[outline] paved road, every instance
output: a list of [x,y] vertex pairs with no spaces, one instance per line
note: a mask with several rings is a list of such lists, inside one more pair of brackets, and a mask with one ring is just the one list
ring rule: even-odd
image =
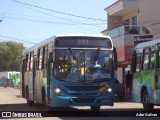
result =
[[[106,119],[106,117],[111,120],[113,119],[117,119],[119,120],[123,118],[123,120],[127,119],[127,117],[122,117],[120,118],[116,116],[126,116],[132,114],[130,115],[139,114],[143,111],[142,104],[138,103],[127,102],[123,102],[119,103],[118,102],[114,104],[114,107],[106,106],[101,107],[101,112],[98,114],[94,114],[90,111],[90,107],[81,107],[67,108],[59,109],[63,112],[55,112],[47,113],[47,116],[53,115],[54,114],[54,119],[59,120],[66,119],[64,120],[75,119],[86,119],[88,120],[89,118],[94,119]],[[0,87],[0,111],[23,111],[38,111],[42,112],[44,110],[42,106],[38,105],[32,107],[28,107],[25,99],[21,97],[20,92],[20,90],[13,88],[6,88]],[[145,118],[145,120],[147,119],[149,120],[152,118],[150,117],[134,117],[134,120],[141,119],[141,120]],[[156,112],[160,112],[160,106],[156,106],[154,111]],[[43,117],[45,118],[38,118],[44,120],[43,119],[47,120],[52,119],[53,119],[53,117]],[[153,119],[155,120],[159,118],[155,117]],[[36,120],[39,119],[37,118],[33,118]],[[27,118],[23,118],[24,119],[28,119]],[[150,112],[153,113],[154,115],[154,112]],[[22,118],[19,119],[19,120],[22,119]],[[31,119],[32,118],[28,118],[29,119]],[[129,119],[132,120],[132,119],[133,118]],[[14,120],[13,118],[12,120]]]

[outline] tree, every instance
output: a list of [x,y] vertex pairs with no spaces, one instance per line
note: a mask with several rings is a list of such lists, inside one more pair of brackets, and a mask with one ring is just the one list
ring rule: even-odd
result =
[[5,42],[0,42],[0,71],[20,71],[20,66],[22,62],[22,53],[25,48],[22,43],[19,43],[11,41],[3,41]]

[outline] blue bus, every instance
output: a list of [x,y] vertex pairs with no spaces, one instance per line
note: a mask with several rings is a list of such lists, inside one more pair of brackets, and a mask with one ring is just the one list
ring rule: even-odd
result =
[[153,110],[155,105],[160,106],[160,39],[155,39],[155,40],[138,44],[135,48],[135,50],[133,54],[132,63],[132,72],[133,76],[132,83],[132,101],[135,102],[141,102],[143,105],[144,110],[149,111]]
[[100,111],[100,106],[104,105],[109,106],[113,106],[114,100],[114,83],[115,81],[114,72],[116,68],[116,60],[117,62],[116,51],[114,47],[113,48],[113,43],[110,37],[101,35],[79,34],[75,34],[71,35],[57,35],[45,40],[34,46],[25,50],[23,53],[22,78],[22,84],[21,82],[22,90],[22,96],[26,99],[29,106],[35,103],[39,103],[44,105],[45,110],[50,110],[50,108],[64,107],[81,106],[90,106],[92,111]]

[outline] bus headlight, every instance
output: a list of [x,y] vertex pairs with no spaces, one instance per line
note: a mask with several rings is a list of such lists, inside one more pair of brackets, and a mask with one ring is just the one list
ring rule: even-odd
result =
[[112,91],[113,91],[111,87],[107,88],[103,91],[102,91],[101,95],[106,95],[112,93]]
[[109,88],[107,89],[110,94],[112,92],[112,88]]
[[61,91],[61,89],[59,88],[55,88],[55,93],[59,94]]
[[64,95],[65,94],[63,90],[58,87],[54,87],[53,89],[56,94],[59,95]]

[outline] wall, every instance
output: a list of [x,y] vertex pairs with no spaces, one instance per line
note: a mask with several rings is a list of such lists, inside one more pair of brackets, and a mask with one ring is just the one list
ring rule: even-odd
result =
[[[155,23],[159,21],[160,21],[160,13],[159,15],[160,7],[160,0],[139,0],[139,15],[138,20],[139,18],[139,23],[141,26],[145,26],[149,28],[150,28],[151,32],[151,34],[154,34],[159,32],[160,30],[160,22],[157,24],[153,24]],[[145,34],[142,30],[140,34],[142,34],[140,35]]]
[[132,18],[133,16],[137,16],[138,14],[138,10],[135,10],[129,13],[124,16],[123,16],[122,20],[124,21],[128,19],[129,19],[130,23],[131,26],[132,24]]
[[108,27],[108,31],[109,31],[122,25],[122,17],[118,16],[111,16],[107,17],[108,19],[108,24],[109,22]]
[[117,79],[122,85],[123,81],[123,69],[121,68],[117,68]]

